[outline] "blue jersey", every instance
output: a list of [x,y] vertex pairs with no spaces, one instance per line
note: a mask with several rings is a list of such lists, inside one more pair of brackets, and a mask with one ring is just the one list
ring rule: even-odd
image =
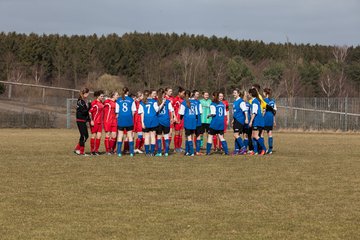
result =
[[173,109],[170,109],[171,105],[171,102],[168,100],[166,100],[164,106],[160,109],[157,115],[159,123],[160,124],[163,126],[168,127],[170,127],[170,111],[173,111]]
[[254,98],[251,105],[251,113],[254,114],[255,114],[255,118],[254,118],[252,126],[259,127],[264,127],[264,118],[262,114],[262,111],[260,103],[258,99]]
[[[250,123],[251,113],[251,104],[249,102],[245,102],[246,104],[248,116],[249,119],[248,120]],[[249,124],[246,124],[244,125],[247,130],[249,128]]]
[[202,126],[202,121],[201,117],[202,111],[202,107],[200,101],[196,99],[193,100],[195,101],[198,114],[197,117],[197,123],[196,125],[197,127]]
[[238,98],[238,99],[234,101],[233,106],[233,118],[237,120],[237,121],[243,125],[245,124],[245,112],[249,111],[248,110],[248,109],[245,102],[242,98]]
[[218,103],[216,103],[212,102],[210,106],[210,114],[213,116],[210,124],[210,128],[211,128],[214,130],[224,130],[225,126],[226,107],[221,101]]
[[[270,111],[266,110],[264,116],[264,126],[273,126],[274,120],[274,115],[272,111]],[[268,105],[269,105],[276,110],[276,104],[274,99],[265,98],[264,100],[267,104]]]
[[141,101],[139,109],[139,114],[144,114],[144,122],[145,128],[154,128],[158,126],[159,125],[159,121],[157,116],[158,106],[157,101],[154,99],[149,99],[148,98],[147,103],[145,103]]
[[[120,127],[129,127],[134,125],[133,120],[133,112],[137,111],[136,110],[136,107],[134,101],[131,97],[127,96],[124,97],[126,98],[119,97],[116,102],[116,107],[115,111],[118,115],[117,121],[117,125]],[[134,108],[135,106],[135,110]]]
[[180,107],[179,114],[184,116],[184,128],[187,129],[191,130],[195,130],[197,126],[197,119],[198,115],[197,106],[196,100],[192,99],[190,99],[190,107],[187,106],[186,101],[184,101],[182,102]]

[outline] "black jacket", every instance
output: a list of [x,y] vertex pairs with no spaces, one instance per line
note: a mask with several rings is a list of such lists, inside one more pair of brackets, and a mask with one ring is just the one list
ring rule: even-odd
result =
[[85,101],[84,100],[79,98],[77,102],[76,111],[76,121],[82,122],[86,122],[89,121],[89,114],[90,104]]

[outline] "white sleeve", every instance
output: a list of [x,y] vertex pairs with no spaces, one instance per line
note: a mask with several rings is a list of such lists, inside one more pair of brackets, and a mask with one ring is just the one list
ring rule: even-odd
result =
[[216,107],[212,105],[210,105],[210,114],[212,115],[216,115]]
[[136,112],[136,106],[135,102],[133,102],[131,108],[132,112]]
[[185,106],[181,104],[180,107],[178,114],[180,115],[184,115],[185,113]]
[[170,101],[168,104],[168,108],[170,112],[174,112],[174,109]]
[[274,103],[274,106],[273,108],[276,112],[277,110],[276,103]]
[[115,113],[118,114],[119,113],[119,109],[120,107],[118,103],[116,101]]
[[252,114],[257,114],[258,110],[258,105],[257,104],[253,104],[252,107]]
[[153,106],[155,110],[155,112],[158,112],[159,111],[159,107],[157,102],[154,102]]
[[223,115],[227,116],[228,115],[228,111],[225,110],[225,114]]
[[246,106],[246,103],[244,102],[243,101],[240,105],[241,110],[244,112],[246,112],[248,110]]
[[199,111],[200,113],[198,114],[202,114],[203,113],[202,109],[202,105],[200,103],[199,106]]
[[142,105],[139,105],[138,114],[140,114],[144,113],[144,110]]

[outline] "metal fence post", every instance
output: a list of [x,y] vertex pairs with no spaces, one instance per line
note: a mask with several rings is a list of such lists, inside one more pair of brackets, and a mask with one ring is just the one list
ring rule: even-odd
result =
[[71,127],[71,106],[70,106],[71,104],[70,99],[68,99],[66,100],[67,112],[67,128],[70,129]]
[[348,97],[346,97],[345,100],[345,114],[344,118],[345,124],[344,130],[347,131],[348,131]]
[[11,99],[12,91],[12,86],[13,85],[9,84],[8,98],[9,99]]
[[287,98],[285,101],[285,123],[284,124],[286,129],[288,126],[287,119],[288,109]]
[[42,88],[42,103],[45,103],[45,88]]

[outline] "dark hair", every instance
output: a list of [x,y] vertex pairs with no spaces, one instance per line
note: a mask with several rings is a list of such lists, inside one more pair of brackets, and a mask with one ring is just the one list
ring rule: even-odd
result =
[[126,87],[125,86],[122,90],[121,96],[123,101],[124,99],[125,101],[125,95],[127,95],[129,91],[130,90]]
[[270,97],[272,96],[272,90],[269,88],[264,88],[264,93]]
[[192,92],[192,96],[194,97],[197,92],[200,92],[198,90],[194,89]]
[[111,91],[109,95],[111,99],[112,98],[113,98],[117,92],[118,91],[112,91],[112,93]]
[[143,92],[142,91],[138,91],[136,94],[137,99],[138,98],[142,95],[143,95]]
[[254,88],[258,91],[260,91],[261,88],[259,84],[255,83],[252,85],[252,88]]
[[220,93],[216,91],[214,92],[213,92],[212,96],[213,94],[213,102],[217,104],[220,102],[219,99],[219,95]]
[[159,88],[157,92],[157,100],[159,107],[160,105],[163,101],[163,95],[165,94],[165,90],[163,88]]
[[84,94],[89,93],[89,89],[85,87],[83,88],[79,91],[79,95],[78,99],[80,99],[84,100]]
[[186,105],[189,109],[191,107],[189,97],[190,99],[191,93],[191,91],[190,90],[186,90],[185,93],[185,97]]
[[180,86],[178,88],[178,94],[180,94],[180,93],[185,91],[185,89]]
[[99,90],[94,92],[94,97],[96,98],[100,96],[100,95],[105,93],[104,92],[103,90]]
[[255,88],[251,88],[250,90],[249,88],[249,92],[250,96],[251,96],[258,99],[260,101],[259,95],[257,90]]
[[150,95],[150,91],[149,90],[145,90],[143,94],[143,98],[142,102],[146,104],[147,104],[149,95]]

